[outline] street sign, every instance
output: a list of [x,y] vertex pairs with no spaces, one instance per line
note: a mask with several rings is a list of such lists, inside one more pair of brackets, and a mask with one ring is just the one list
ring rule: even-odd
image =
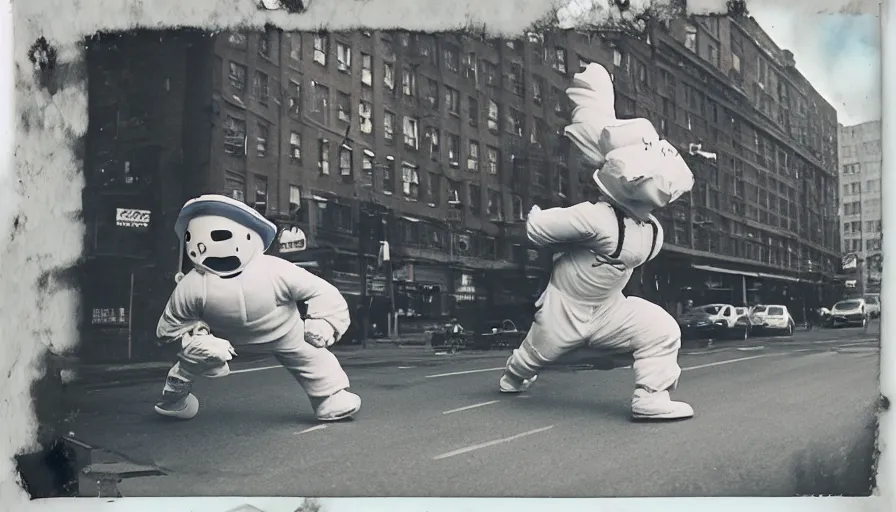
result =
[[842,259],[842,270],[856,269],[858,262],[858,257],[856,253],[852,253],[845,255]]

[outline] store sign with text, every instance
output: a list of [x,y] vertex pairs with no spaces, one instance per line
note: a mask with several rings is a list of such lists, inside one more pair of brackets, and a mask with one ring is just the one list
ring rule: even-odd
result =
[[281,254],[297,252],[305,250],[307,247],[307,241],[305,233],[300,229],[294,226],[293,228],[282,231],[279,238],[279,249]]
[[147,228],[149,225],[151,215],[151,211],[138,209],[116,208],[116,224],[118,227],[137,228]]

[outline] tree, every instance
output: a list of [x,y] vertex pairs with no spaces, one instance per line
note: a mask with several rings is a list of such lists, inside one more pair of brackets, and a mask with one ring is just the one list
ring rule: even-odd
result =
[[294,512],[320,512],[323,508],[322,504],[318,499],[314,498],[304,498],[302,504]]

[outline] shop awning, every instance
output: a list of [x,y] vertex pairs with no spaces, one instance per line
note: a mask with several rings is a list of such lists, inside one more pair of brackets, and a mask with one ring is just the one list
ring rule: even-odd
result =
[[691,267],[698,270],[720,273],[752,277],[759,277],[761,274],[754,272],[740,271],[705,265],[696,265],[696,264]]
[[800,279],[788,276],[772,274],[763,273],[759,273],[759,277],[771,279],[775,279],[793,282],[801,282]]

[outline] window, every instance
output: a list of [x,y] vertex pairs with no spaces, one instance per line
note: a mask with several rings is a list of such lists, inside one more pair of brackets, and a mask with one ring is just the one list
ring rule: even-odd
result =
[[253,207],[262,215],[266,215],[268,188],[268,180],[266,176],[254,174],[255,188],[255,194]]
[[488,202],[487,209],[489,217],[494,221],[502,221],[504,216],[502,206],[501,196],[499,191],[491,189],[488,190]]
[[391,144],[394,140],[394,130],[396,115],[393,113],[388,111],[384,111],[383,122],[384,133],[384,137],[387,143]]
[[416,96],[416,77],[414,71],[409,68],[405,67],[402,71],[402,89],[404,96],[411,97]]
[[245,202],[246,185],[245,180],[245,176],[239,173],[233,171],[225,170],[224,175],[224,185],[225,195],[242,202]]
[[374,170],[375,166],[374,161],[374,154],[368,150],[364,150],[362,157],[362,173],[363,181],[365,185],[369,186],[373,183],[374,175]]
[[337,92],[337,116],[340,121],[348,123],[351,121],[351,99],[348,94],[341,92]]
[[719,67],[720,65],[720,59],[719,52],[718,48],[714,45],[710,45],[708,48],[709,60],[714,66]]
[[301,60],[302,46],[302,38],[301,34],[294,33],[289,36],[290,46],[289,57],[291,61],[298,62]]
[[330,150],[329,145],[329,141],[325,139],[320,139],[319,143],[318,160],[320,175],[330,175],[329,162],[329,154]]
[[553,69],[561,73],[567,73],[567,53],[566,49],[559,47],[555,48],[554,56]]
[[438,105],[438,82],[432,79],[426,78],[426,93],[425,100],[428,104],[430,108],[437,109]]
[[477,69],[476,65],[477,61],[476,53],[470,52],[463,58],[463,73],[464,77],[471,80],[475,83],[477,80]]
[[299,133],[295,132],[290,132],[290,158],[295,162],[301,162],[301,137]]
[[481,207],[482,205],[482,195],[481,188],[479,185],[469,184],[470,205],[470,209],[472,214],[476,216],[481,215],[482,211]]
[[442,179],[440,174],[435,172],[429,173],[427,188],[427,197],[430,206],[437,206],[442,200]]
[[511,198],[513,219],[518,221],[525,220],[525,215],[522,198],[520,196],[512,195]]
[[459,182],[449,181],[448,186],[449,193],[448,196],[448,205],[456,207],[462,204],[460,192],[461,186]]
[[562,116],[564,112],[564,101],[565,95],[563,91],[558,88],[552,88],[552,98],[554,109],[554,113],[559,116]]
[[258,41],[258,51],[259,55],[266,59],[270,60],[271,40],[270,42],[271,36],[270,31],[266,30],[259,34]]
[[525,91],[523,69],[521,64],[516,63],[512,63],[509,72],[508,76],[510,84],[510,90],[516,95],[522,97]]
[[383,170],[382,192],[387,195],[393,195],[395,188],[395,184],[394,167],[395,163],[391,156],[386,158],[388,163],[382,166]]
[[327,66],[327,58],[329,43],[329,37],[324,35],[315,35],[313,43],[314,45],[314,53],[313,58],[314,62],[322,66]]
[[402,163],[402,193],[407,200],[415,201],[419,199],[419,174],[416,166],[408,163]]
[[696,52],[697,50],[697,30],[695,26],[691,24],[687,24],[685,28],[685,47],[689,50]]
[[372,105],[369,101],[361,101],[359,105],[360,132],[366,134],[371,134],[373,130]]
[[499,150],[497,148],[489,147],[487,149],[487,170],[489,174],[493,175],[497,175],[498,171],[499,154]]
[[247,68],[239,64],[230,61],[229,66],[229,80],[231,89],[236,92],[241,92],[245,90],[247,75]]
[[349,45],[342,43],[337,43],[337,67],[340,72],[345,73],[350,73],[352,61],[352,50]]
[[385,88],[389,91],[394,91],[394,64],[385,61],[384,66],[384,71],[383,75],[384,79],[384,84]]
[[459,166],[460,154],[460,139],[458,135],[452,134],[448,134],[446,138],[447,140],[448,156],[450,165],[455,168]]
[[320,120],[327,122],[329,118],[328,114],[329,112],[329,89],[325,86],[319,84],[315,82],[311,82],[312,92],[312,114]]
[[530,144],[538,144],[545,129],[544,126],[544,121],[538,118],[534,118],[531,125],[530,136]]
[[499,132],[499,107],[497,103],[493,100],[489,100],[488,113],[488,129],[493,132]]
[[362,53],[361,56],[362,62],[361,83],[366,86],[371,87],[373,82],[372,71],[372,59],[371,55],[366,54]]
[[253,86],[255,98],[262,104],[268,104],[270,90],[269,87],[269,79],[268,75],[257,70],[254,75]]
[[498,76],[497,65],[488,61],[481,61],[482,69],[482,74],[484,78],[485,84],[489,86],[493,86],[497,85],[497,80]]
[[228,36],[228,44],[233,47],[243,49],[247,47],[248,40],[246,35],[238,32],[231,32]]
[[446,45],[443,51],[444,57],[445,66],[448,70],[456,73],[459,69],[459,54],[458,50],[454,46]]
[[245,154],[246,134],[247,129],[245,120],[238,119],[228,114],[223,124],[224,140],[224,149],[225,153],[235,156],[242,156]]
[[404,118],[403,127],[404,143],[406,147],[418,149],[418,120],[405,116]]
[[288,98],[288,114],[293,117],[299,117],[301,113],[301,85],[294,81],[289,81]]
[[533,101],[538,105],[542,105],[543,100],[544,80],[542,77],[533,75],[532,80]]
[[479,164],[480,154],[479,156],[480,147],[478,142],[470,139],[469,144],[468,152],[467,169],[468,171],[479,172]]
[[522,138],[524,133],[523,114],[519,111],[509,107],[507,110],[508,115],[507,122],[507,132]]
[[424,138],[428,141],[430,148],[430,156],[433,161],[439,161],[441,153],[440,152],[440,142],[439,133],[438,129],[431,127],[426,128]]
[[289,215],[296,215],[301,207],[301,188],[295,185],[289,185]]
[[557,177],[557,192],[560,197],[564,198],[568,197],[569,193],[569,169],[565,166],[558,166]]
[[479,117],[480,115],[478,99],[474,97],[470,96],[468,99],[468,118],[470,126],[475,127],[479,127]]
[[353,157],[351,149],[343,145],[340,147],[339,154],[339,165],[340,175],[344,182],[351,182],[353,177]]
[[623,56],[622,54],[619,50],[615,49],[613,51],[613,64],[615,68],[621,67],[623,60]]
[[460,108],[459,101],[459,92],[451,87],[446,87],[445,101],[448,112],[455,115],[459,115]]

